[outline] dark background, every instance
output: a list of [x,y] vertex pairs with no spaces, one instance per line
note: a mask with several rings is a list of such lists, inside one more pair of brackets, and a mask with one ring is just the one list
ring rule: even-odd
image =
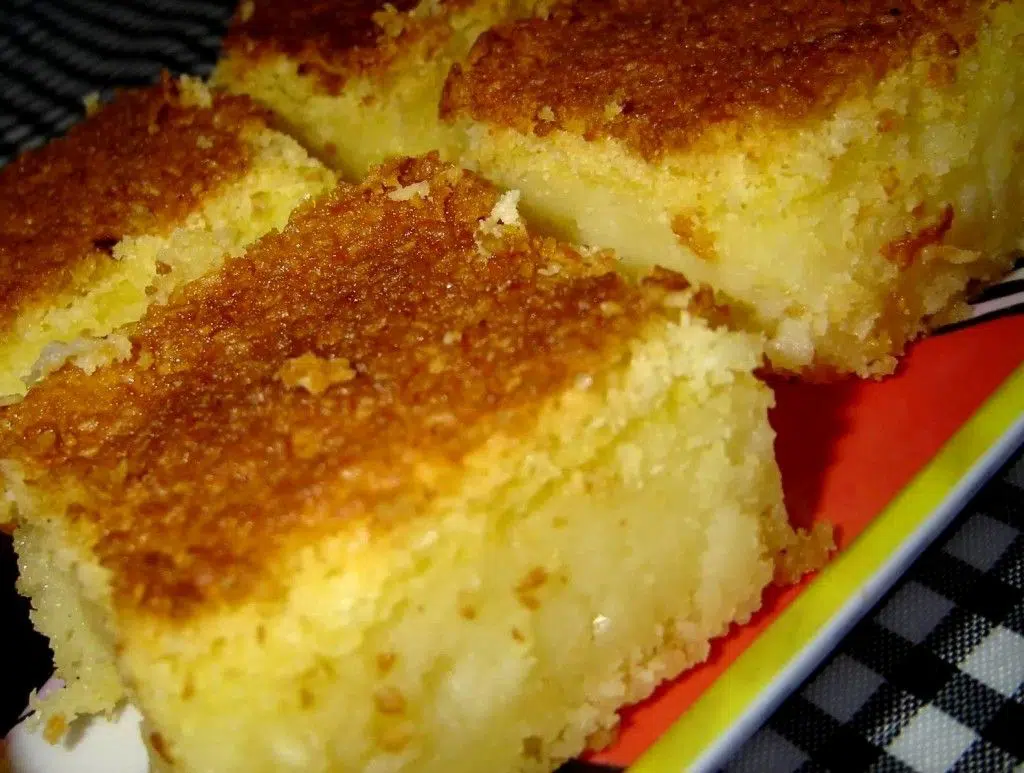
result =
[[0,665],[0,738],[4,735],[15,722],[25,706],[30,690],[41,686],[51,672],[51,656],[46,640],[32,629],[28,616],[29,605],[27,601],[15,592],[14,587],[17,570],[10,537],[0,534],[0,631],[2,636],[5,662]]

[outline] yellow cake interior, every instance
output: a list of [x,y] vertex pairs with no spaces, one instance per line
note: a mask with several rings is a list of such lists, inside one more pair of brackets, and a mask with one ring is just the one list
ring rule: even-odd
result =
[[319,157],[352,181],[361,180],[371,166],[389,158],[438,151],[445,158],[454,159],[463,140],[462,133],[437,119],[437,105],[451,64],[463,59],[480,33],[502,20],[524,16],[543,4],[543,0],[505,0],[467,3],[450,11],[435,0],[423,0],[406,14],[384,12],[380,20],[382,34],[398,34],[403,19],[420,20],[443,16],[447,30],[440,43],[433,39],[417,39],[384,71],[348,74],[340,91],[328,90],[314,77],[301,74],[300,62],[280,54],[262,56],[256,66],[246,55],[227,53],[218,64],[211,78],[212,84],[249,95],[281,116],[288,129]]
[[[891,373],[905,344],[934,325],[958,314],[970,282],[1000,277],[1024,235],[1024,102],[1018,92],[1024,76],[1020,44],[1024,30],[1024,3],[1001,3],[971,49],[962,54],[954,84],[926,89],[932,62],[923,59],[887,76],[873,93],[844,102],[832,117],[804,129],[752,130],[740,141],[710,138],[705,148],[652,165],[640,160],[613,141],[588,142],[563,131],[538,138],[473,122],[463,123],[470,138],[461,161],[502,185],[522,191],[524,208],[566,239],[613,248],[626,262],[639,266],[661,263],[715,288],[736,309],[738,320],[769,335],[768,355],[776,368],[813,375],[852,371],[864,376]],[[909,267],[885,254],[886,246],[940,224],[947,206],[952,207],[952,226],[942,240],[907,256]]]

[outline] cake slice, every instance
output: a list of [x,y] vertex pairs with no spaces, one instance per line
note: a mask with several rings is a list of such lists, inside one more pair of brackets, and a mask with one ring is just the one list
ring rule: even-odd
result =
[[437,151],[453,156],[461,136],[438,120],[437,105],[450,65],[464,57],[479,33],[500,21],[525,15],[549,0],[402,0],[392,3],[381,0],[332,0],[313,4],[274,0],[242,0],[223,44],[223,55],[212,77],[213,82],[230,90],[247,93],[282,116],[287,127],[308,146],[351,180],[360,180],[371,166],[389,157]]
[[[507,7],[499,3],[422,4],[404,15],[371,3],[359,6],[328,0],[313,14],[273,2],[243,5],[215,77],[229,89],[251,93],[282,116],[347,174],[399,150],[437,148],[499,184],[522,191],[524,211],[566,240],[615,250],[626,263],[643,268],[660,263],[710,285],[733,310],[735,324],[767,334],[769,358],[775,369],[821,379],[849,372],[872,377],[889,373],[909,341],[962,312],[964,295],[973,284],[999,276],[1024,236],[1024,0],[958,0],[752,3],[741,0],[570,0]],[[449,46],[433,45],[412,19],[429,18],[439,29],[468,17],[464,33],[444,32]],[[438,110],[436,96],[442,71],[449,72]]]
[[776,3],[633,0],[577,0],[548,17],[497,26],[479,39],[465,66],[456,67],[447,81],[442,113],[471,134],[464,161],[502,185],[521,189],[526,207],[573,240],[616,249],[623,260],[643,266],[658,262],[715,287],[745,325],[769,335],[768,354],[775,368],[820,378],[850,372],[866,376],[889,374],[908,341],[962,311],[965,292],[972,282],[994,278],[1008,267],[1024,232],[1024,1],[973,0],[874,1],[804,0]]
[[106,338],[115,328],[139,318],[152,302],[162,300],[175,287],[210,270],[270,229],[282,227],[296,204],[331,185],[332,174],[306,154],[295,141],[267,127],[265,112],[245,97],[213,95],[198,81],[165,79],[153,88],[123,92],[109,106],[92,105],[90,116],[61,139],[26,153],[0,171],[0,379],[0,401],[17,400],[34,381],[72,355],[87,369],[106,359],[125,354],[123,337]]
[[[393,162],[297,211],[286,228],[149,310],[130,335],[131,356],[90,373],[65,366],[0,414],[0,457],[7,484],[17,501],[21,590],[32,598],[34,624],[51,639],[60,674],[80,696],[103,684],[96,711],[130,699],[145,716],[145,737],[158,769],[191,772],[550,770],[616,723],[616,710],[708,655],[708,641],[757,610],[764,585],[822,559],[829,533],[795,534],[786,522],[767,412],[773,395],[753,374],[763,359],[758,337],[721,329],[708,299],[673,272],[658,270],[634,282],[613,271],[609,255],[581,253],[524,229],[512,195],[429,157]],[[40,706],[54,737],[83,706],[59,704]]]

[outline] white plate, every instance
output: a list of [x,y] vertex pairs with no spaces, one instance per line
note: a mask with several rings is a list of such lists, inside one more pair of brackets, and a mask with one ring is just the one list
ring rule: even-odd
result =
[[97,719],[85,720],[83,725],[73,727],[66,741],[53,746],[42,738],[41,730],[29,731],[24,723],[13,729],[7,738],[8,753],[13,773],[146,773],[149,769],[147,753],[140,734],[141,717],[133,707],[128,706],[113,720]]

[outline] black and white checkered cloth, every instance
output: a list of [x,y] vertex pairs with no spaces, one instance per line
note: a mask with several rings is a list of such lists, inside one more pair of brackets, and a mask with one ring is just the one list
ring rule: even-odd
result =
[[838,652],[791,696],[724,769],[729,773],[809,773],[822,770],[936,773],[1024,770],[1024,456],[1018,456],[1016,462],[983,489],[943,538],[921,558],[887,599],[844,640]]
[[107,96],[114,88],[152,83],[163,69],[207,75],[217,57],[221,39],[234,5],[231,0],[4,0],[0,2],[0,166],[19,151],[39,144],[65,130],[84,115],[83,97],[93,91]]
[[[814,771],[913,771],[917,773],[1024,771],[1024,455],[985,487],[938,545],[924,555],[887,599],[843,641],[838,651],[784,704],[724,768],[729,773],[810,773]],[[98,0],[4,0],[0,10],[0,163],[62,131],[82,116],[84,95],[153,81],[162,69],[203,74],[210,70],[234,2],[230,0],[148,0],[141,2]],[[0,637],[26,651],[8,654],[8,662],[30,664],[46,660],[42,642],[29,629],[23,604],[15,600],[7,573],[14,572],[9,540],[0,539]],[[979,316],[1020,312],[1022,275],[990,291],[974,306]],[[0,690],[0,736],[9,728],[36,673],[29,667],[26,679]],[[563,773],[603,770],[597,766],[573,763]]]

